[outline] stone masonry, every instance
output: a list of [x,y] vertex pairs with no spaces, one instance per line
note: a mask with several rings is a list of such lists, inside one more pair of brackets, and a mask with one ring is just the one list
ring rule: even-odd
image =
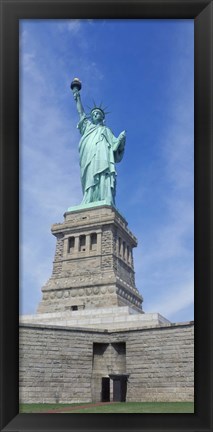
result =
[[[33,324],[21,324],[20,332],[20,401],[28,403],[52,403],[59,402],[63,403],[101,401],[101,385],[103,377],[108,377],[112,374],[128,374],[126,401],[193,401],[194,393],[194,375],[193,371],[194,359],[194,341],[193,337],[194,325],[191,323],[167,324],[145,329],[136,329],[113,331],[72,328]],[[112,394],[110,390],[110,400],[112,400]]]
[[43,296],[38,308],[38,313],[54,312],[92,308],[100,308],[114,306],[130,306],[142,314],[142,298],[135,285],[135,279],[133,257],[133,249],[137,244],[136,238],[127,227],[127,223],[114,207],[105,205],[86,209],[67,212],[64,216],[64,222],[52,225],[52,232],[57,240],[52,275],[48,281],[42,289]]
[[52,233],[56,238],[56,247],[52,273],[50,278],[42,289],[42,298],[36,314],[20,317],[20,381],[20,403],[58,403],[113,401],[145,402],[152,401],[193,401],[194,395],[194,327],[193,322],[172,324],[157,312],[145,313],[142,309],[142,297],[136,289],[133,256],[133,248],[137,246],[137,240],[128,228],[126,221],[114,207],[104,205],[67,211],[64,216],[64,222],[52,225]]

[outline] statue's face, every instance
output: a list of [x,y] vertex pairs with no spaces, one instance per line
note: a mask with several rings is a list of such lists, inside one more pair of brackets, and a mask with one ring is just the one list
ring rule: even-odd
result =
[[103,119],[104,119],[102,112],[99,110],[94,110],[92,113],[92,120],[94,124],[99,124],[103,123]]

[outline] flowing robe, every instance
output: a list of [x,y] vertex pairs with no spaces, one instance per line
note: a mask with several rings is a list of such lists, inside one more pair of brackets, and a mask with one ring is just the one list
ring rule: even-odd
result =
[[99,124],[93,124],[84,114],[77,126],[82,136],[79,145],[81,179],[83,194],[83,203],[95,202],[105,200],[110,205],[115,205],[116,180],[116,174],[115,163],[120,162],[124,153],[124,143],[121,144],[119,139],[115,137],[110,129],[103,125]]

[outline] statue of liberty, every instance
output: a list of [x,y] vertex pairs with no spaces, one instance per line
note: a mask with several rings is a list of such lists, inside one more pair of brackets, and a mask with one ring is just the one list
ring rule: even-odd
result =
[[126,137],[125,131],[121,132],[117,139],[110,129],[105,126],[105,112],[103,108],[95,106],[91,109],[90,113],[87,117],[83,107],[80,96],[81,83],[77,77],[71,82],[71,87],[76,104],[80,119],[77,126],[82,136],[79,143],[80,166],[81,174],[81,180],[83,195],[83,200],[81,205],[103,201],[107,204],[111,205],[115,205],[116,184],[116,169],[115,164],[121,161],[123,157]]

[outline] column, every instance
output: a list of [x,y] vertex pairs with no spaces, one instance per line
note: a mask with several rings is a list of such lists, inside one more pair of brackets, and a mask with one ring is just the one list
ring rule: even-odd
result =
[[68,238],[65,238],[64,241],[63,251],[63,255],[64,257],[67,256],[68,250]]
[[90,234],[86,234],[86,242],[85,247],[85,251],[88,255],[90,252]]
[[99,232],[97,232],[97,253],[100,254],[101,254],[101,231]]
[[74,253],[78,253],[79,251],[79,235],[77,236],[75,236],[75,240]]

